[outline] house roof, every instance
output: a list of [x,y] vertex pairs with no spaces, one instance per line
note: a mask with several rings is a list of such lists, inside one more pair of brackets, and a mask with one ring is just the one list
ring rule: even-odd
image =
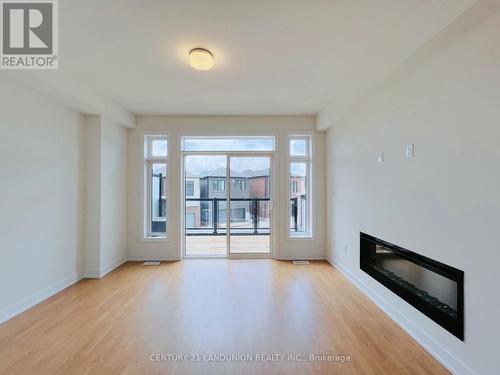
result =
[[[245,169],[247,170],[241,171],[230,170],[231,177],[246,178],[260,177],[269,175],[269,170],[265,169],[256,171],[249,169]],[[187,172],[188,175],[192,175],[194,177],[204,178],[207,177],[226,177],[226,168],[222,167],[203,173],[196,175],[190,172]]]

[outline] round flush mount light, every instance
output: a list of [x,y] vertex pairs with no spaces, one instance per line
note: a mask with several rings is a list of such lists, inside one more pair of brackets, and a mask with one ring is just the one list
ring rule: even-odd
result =
[[214,62],[213,61],[213,57],[212,53],[208,50],[203,48],[193,48],[189,53],[189,62],[191,66],[195,69],[200,70],[210,70],[213,66]]

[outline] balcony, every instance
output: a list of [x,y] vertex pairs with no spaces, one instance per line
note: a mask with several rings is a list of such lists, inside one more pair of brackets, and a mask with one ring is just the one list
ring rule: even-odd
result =
[[[227,202],[225,198],[186,198],[186,213],[185,230],[186,236],[225,236],[227,232],[227,215],[226,210]],[[245,235],[269,235],[270,231],[270,198],[231,198],[230,227],[232,236]],[[198,218],[196,215],[196,208],[200,208]]]
[[[185,240],[186,254],[191,256],[204,255],[225,255],[227,251],[227,202],[225,198],[186,198],[185,217]],[[271,210],[269,198],[231,198],[230,225],[230,253],[261,254],[270,254],[270,224]],[[305,196],[290,199],[290,223],[292,231],[300,231],[304,225],[304,207]]]
[[[185,232],[186,236],[186,254],[191,256],[204,255],[226,255],[227,251],[227,202],[225,198],[186,198]],[[231,235],[230,244],[230,253],[263,254],[270,253],[270,198],[231,198],[230,231]]]

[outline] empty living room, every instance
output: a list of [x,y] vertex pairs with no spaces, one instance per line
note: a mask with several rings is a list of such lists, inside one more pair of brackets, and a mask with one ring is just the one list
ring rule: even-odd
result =
[[500,228],[500,0],[39,0],[0,0],[0,375],[97,375],[404,374],[494,375],[499,373],[500,323],[500,246],[495,234]]

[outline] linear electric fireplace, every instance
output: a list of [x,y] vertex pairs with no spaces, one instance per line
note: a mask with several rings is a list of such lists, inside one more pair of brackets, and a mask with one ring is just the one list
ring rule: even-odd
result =
[[461,340],[464,341],[464,323],[463,288],[464,272],[460,270],[436,261],[400,247],[366,234],[360,232],[360,268],[382,284]]

